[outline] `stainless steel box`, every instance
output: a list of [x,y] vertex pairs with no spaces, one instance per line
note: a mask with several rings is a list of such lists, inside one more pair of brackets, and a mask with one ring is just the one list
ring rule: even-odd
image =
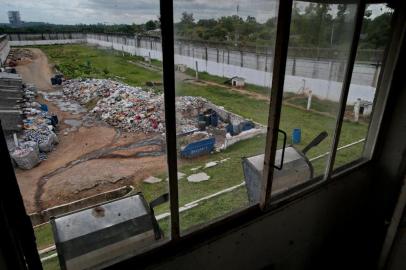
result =
[[[274,169],[273,191],[280,191],[291,188],[291,187],[309,180],[313,178],[313,168],[307,157],[303,153],[292,146],[285,148],[285,150],[282,170]],[[263,177],[264,154],[259,155],[246,158],[243,158],[242,164],[244,173],[246,186],[248,194],[249,201],[251,204],[258,203],[260,199],[262,177]],[[277,150],[275,158],[275,164],[280,164],[282,150]]]
[[132,254],[145,247],[152,244],[161,238],[161,232],[156,221],[152,210],[141,193],[126,197],[56,217],[51,218],[51,222],[60,265],[62,269],[98,269],[106,266],[110,264],[115,260],[127,254]]

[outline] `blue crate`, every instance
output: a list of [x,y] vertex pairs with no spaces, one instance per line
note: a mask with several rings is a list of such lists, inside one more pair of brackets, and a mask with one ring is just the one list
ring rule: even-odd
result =
[[214,137],[212,138],[206,139],[188,144],[180,153],[182,158],[191,158],[199,156],[210,153],[214,148],[215,143],[215,139]]

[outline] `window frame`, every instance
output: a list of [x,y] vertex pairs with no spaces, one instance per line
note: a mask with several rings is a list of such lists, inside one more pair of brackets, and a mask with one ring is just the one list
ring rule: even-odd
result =
[[[275,210],[324,186],[330,182],[338,180],[355,169],[369,165],[376,154],[375,147],[380,131],[383,115],[391,86],[394,68],[390,63],[397,61],[400,45],[396,37],[405,35],[404,29],[397,24],[391,36],[383,61],[382,71],[379,77],[371,121],[367,136],[363,157],[345,165],[333,171],[333,166],[342,124],[345,105],[348,94],[362,23],[366,5],[366,0],[353,1],[349,0],[326,1],[321,0],[313,2],[334,3],[358,3],[356,15],[356,21],[350,54],[340,100],[340,110],[336,125],[332,150],[334,154],[331,158],[325,175],[314,178],[307,182],[283,193],[271,196],[273,175],[273,163],[275,159],[277,138],[279,125],[286,66],[292,7],[293,0],[281,0],[279,4],[274,66],[273,71],[271,103],[269,112],[266,148],[266,159],[264,163],[264,176],[262,184],[263,189],[260,204],[253,205],[237,210],[206,223],[192,228],[181,235],[180,231],[177,168],[176,129],[175,98],[174,46],[173,23],[173,0],[160,0],[162,39],[164,97],[166,130],[167,160],[169,179],[171,239],[166,239],[143,252],[113,266],[130,265],[134,262],[165,250],[174,253],[191,243],[200,243],[207,239],[207,235],[218,235],[248,223]],[[24,239],[24,254],[27,261],[28,267],[36,265],[40,262],[31,224],[25,211],[12,165],[5,169],[7,179],[6,186],[10,187],[14,194],[20,195],[17,199],[19,205],[8,204],[8,208],[16,208],[13,217],[21,217],[26,221],[17,230],[29,239]],[[11,164],[6,145],[1,146],[3,164]],[[393,22],[396,18],[397,11],[395,7]],[[383,1],[367,1],[371,3],[379,3]],[[10,202],[10,197],[3,200]],[[161,258],[155,257],[158,263]]]
[[[166,114],[167,131],[167,158],[169,177],[171,224],[171,241],[176,241],[196,231],[201,230],[206,227],[210,227],[215,223],[225,222],[230,216],[237,215],[251,209],[260,209],[262,213],[266,212],[274,208],[275,203],[282,201],[294,196],[303,194],[310,190],[334,179],[339,175],[345,174],[368,163],[372,157],[377,134],[379,130],[381,117],[377,120],[372,116],[370,126],[376,126],[376,129],[368,128],[367,140],[362,157],[338,168],[334,169],[334,164],[341,132],[345,109],[347,100],[364,17],[367,3],[386,3],[390,1],[344,0],[316,0],[312,1],[300,0],[306,2],[315,2],[335,4],[357,4],[349,56],[347,62],[340,98],[338,116],[326,168],[324,175],[312,179],[287,191],[271,196],[272,188],[274,164],[275,159],[280,118],[288,48],[293,0],[285,0],[279,2],[277,22],[277,31],[276,35],[272,82],[265,151],[265,155],[261,194],[261,199],[259,204],[249,206],[232,212],[207,223],[190,228],[181,234],[180,230],[177,171],[176,132],[176,120],[174,115]],[[174,50],[174,32],[173,1],[160,0],[163,61],[163,81],[165,92],[165,113],[175,110]],[[380,95],[387,96],[389,85],[381,85],[381,78],[377,85],[376,97],[380,99]],[[384,108],[387,102],[377,102],[380,108]],[[374,136],[371,145],[367,144],[370,136]],[[383,66],[380,79],[385,71]],[[388,60],[384,58],[384,63]]]

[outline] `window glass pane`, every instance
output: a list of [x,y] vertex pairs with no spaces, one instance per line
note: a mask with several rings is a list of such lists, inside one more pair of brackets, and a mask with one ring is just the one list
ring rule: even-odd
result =
[[[0,48],[2,60],[7,46],[11,45],[11,51],[5,64],[7,73],[1,73],[0,82],[1,118],[15,167],[15,171],[27,211],[31,216],[37,238],[37,244],[44,262],[44,267],[53,269],[58,265],[49,218],[113,200],[117,200],[114,205],[104,205],[85,213],[80,222],[86,230],[80,234],[81,240],[89,244],[71,254],[58,254],[69,260],[107,244],[112,245],[102,259],[121,256],[123,252],[136,253],[170,238],[169,229],[168,202],[156,207],[155,214],[160,230],[154,224],[148,214],[148,204],[143,204],[138,191],[145,197],[146,203],[168,192],[163,94],[159,13],[159,1],[54,1],[52,6],[46,1],[0,2],[0,31],[9,35],[1,38]],[[99,240],[106,243],[94,243],[86,238],[94,230]],[[118,252],[112,247],[118,243],[124,247]],[[99,263],[95,258],[91,263]]]
[[[287,65],[286,70],[280,128],[288,134],[284,157],[282,170],[275,169],[272,192],[276,194],[307,182],[313,178],[324,175],[335,130],[341,92],[351,44],[356,10],[356,5],[330,4],[294,1],[293,6]],[[275,163],[279,166],[282,150],[282,146],[280,137]]]
[[390,25],[393,10],[382,4],[374,4],[368,6],[365,13],[359,46],[358,47],[357,56],[352,76],[351,83],[343,125],[340,136],[339,145],[335,161],[334,168],[339,167],[347,163],[361,158],[363,154],[363,150],[368,130],[369,124],[373,115],[373,108],[375,101],[377,83],[382,69],[384,50],[389,41]]
[[[265,137],[268,113],[272,66],[276,27],[277,1],[252,1],[244,3],[240,1],[212,1],[208,0],[197,3],[188,1],[174,1],[176,82],[177,140],[179,153],[178,157],[180,217],[181,231],[196,225],[206,224],[223,215],[257,202],[257,199],[249,201],[245,185],[242,158],[263,154],[265,147]],[[257,182],[257,194],[261,183]]]

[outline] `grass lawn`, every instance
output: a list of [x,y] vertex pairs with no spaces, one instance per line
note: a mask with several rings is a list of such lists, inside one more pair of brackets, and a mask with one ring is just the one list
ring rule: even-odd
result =
[[[200,80],[216,82],[217,83],[227,85],[223,83],[229,79],[230,78],[213,75],[212,75],[206,72],[199,72],[199,78]],[[261,94],[268,95],[270,95],[270,88],[247,83],[245,83],[245,85],[244,89]],[[196,73],[195,70],[188,68],[185,73],[193,77],[195,77]]]
[[[140,57],[127,56],[123,57],[121,53],[98,49],[84,45],[60,45],[56,46],[39,46],[66,76],[73,77],[111,78],[135,86],[144,86],[147,81],[159,81],[163,78],[159,73],[142,68],[128,61],[140,61]],[[198,166],[202,166],[209,161],[231,158],[231,159],[214,167],[200,170],[205,172],[211,177],[209,181],[200,183],[190,183],[185,179],[179,180],[179,194],[180,206],[226,188],[239,184],[243,181],[243,175],[241,163],[241,157],[264,153],[265,136],[263,135],[239,143],[232,146],[225,151],[189,161],[182,160],[179,164],[179,171],[189,175],[193,173],[190,169]],[[205,86],[179,81],[176,86],[176,95],[182,95],[201,96],[220,106],[224,106],[228,110],[265,125],[267,124],[268,110],[268,104],[264,101],[260,101],[226,89],[213,86]],[[297,146],[300,150],[322,131],[327,131],[329,135],[327,139],[318,146],[308,152],[308,157],[312,158],[328,151],[335,126],[335,119],[289,106],[283,106],[280,127],[290,135],[293,128],[302,128],[302,142]],[[205,223],[228,212],[235,210],[248,204],[245,188],[241,188],[202,203],[188,211],[181,213],[181,226],[182,230],[201,223]],[[345,145],[365,137],[368,125],[362,123],[358,124],[344,121],[340,142],[340,146]],[[136,188],[144,193],[148,201],[168,191],[167,181],[155,184],[141,184]],[[338,152],[336,161],[338,165],[342,165],[360,157],[363,145],[359,144],[353,147]],[[49,225],[35,229],[39,248],[43,248],[52,243],[52,235]],[[326,158],[313,162],[317,175],[325,170]],[[202,73],[199,78],[222,83],[226,79]],[[331,104],[319,103],[313,108],[329,112]],[[168,204],[156,208],[156,214],[168,211]],[[264,93],[266,88],[248,86],[247,89]],[[164,231],[168,232],[168,219],[164,219],[160,223]],[[159,61],[153,61],[154,65],[159,66]],[[167,175],[156,175],[165,179]]]
[[[140,86],[144,86],[147,81],[162,81],[162,75],[156,72],[142,68],[128,61],[142,61],[141,57],[126,55],[124,56],[120,53],[112,50],[98,49],[90,46],[74,44],[75,45],[60,45],[38,46],[49,58],[51,62],[55,64],[55,67],[59,70],[68,78],[76,78],[80,77],[89,78],[110,78],[114,80],[123,82],[130,85]],[[156,60],[152,63],[156,64]]]

